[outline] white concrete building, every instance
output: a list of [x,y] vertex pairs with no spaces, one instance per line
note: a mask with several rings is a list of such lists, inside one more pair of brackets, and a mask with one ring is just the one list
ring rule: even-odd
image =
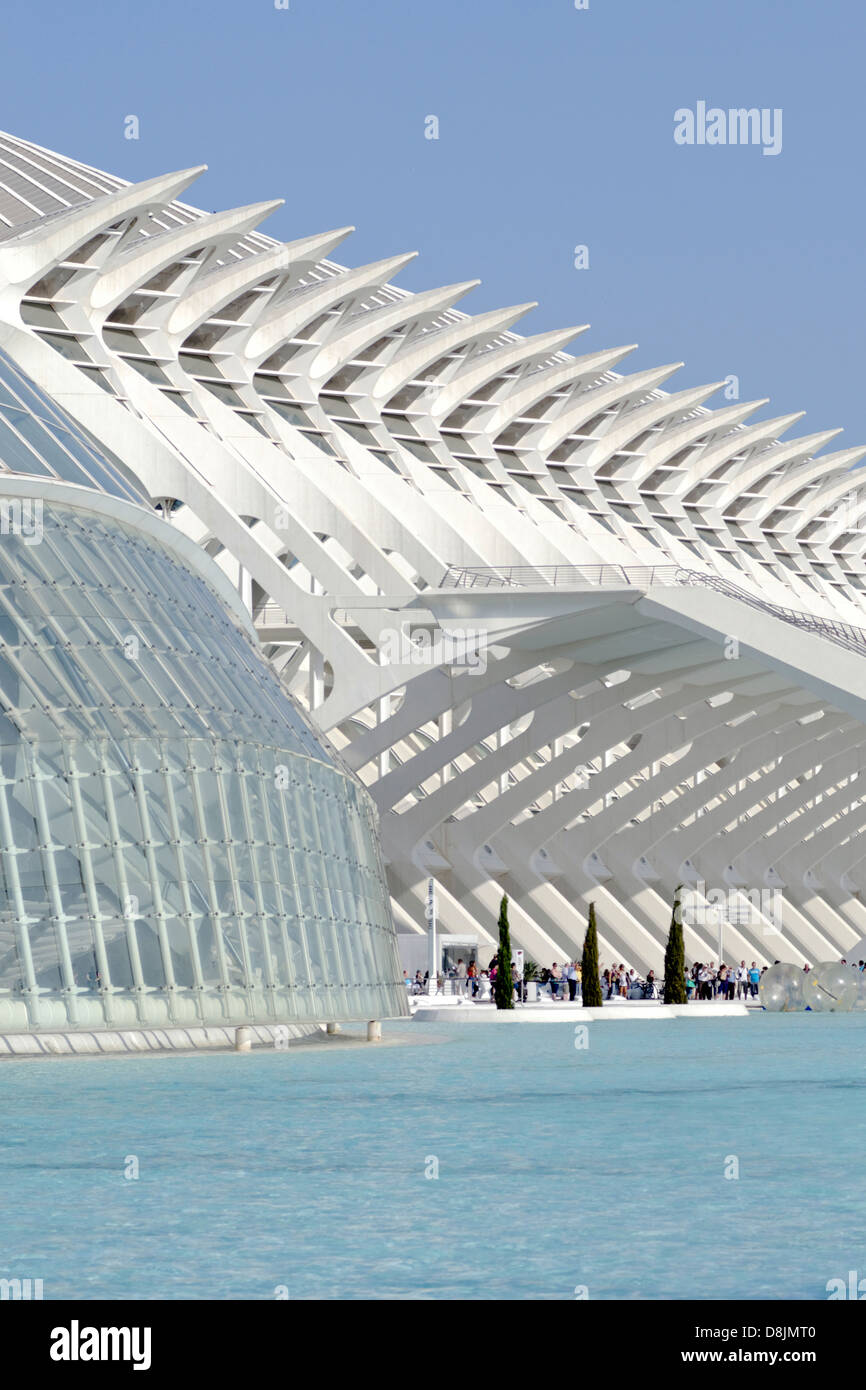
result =
[[410,255],[349,269],[330,259],[350,227],[275,242],[256,230],[276,202],[207,215],[179,201],[200,168],[133,185],[9,136],[0,136],[0,347],[104,447],[122,459],[163,515],[210,554],[239,591],[278,675],[370,790],[378,805],[395,917],[402,931],[423,931],[426,879],[436,877],[441,931],[492,942],[500,895],[509,892],[514,940],[543,964],[578,953],[589,900],[597,903],[603,961],[659,969],[676,884],[691,889],[687,957],[725,959],[817,961],[847,954],[866,932],[862,750],[866,736],[866,632],[862,624],[866,498],[853,469],[866,448],[825,450],[835,431],[788,438],[798,415],[752,421],[763,401],[704,404],[724,383],[686,389],[667,384],[681,363],[629,374],[626,347],[566,349],[585,327],[521,338],[513,329],[531,304],[471,316],[456,308],[477,281],[411,294],[392,284]]

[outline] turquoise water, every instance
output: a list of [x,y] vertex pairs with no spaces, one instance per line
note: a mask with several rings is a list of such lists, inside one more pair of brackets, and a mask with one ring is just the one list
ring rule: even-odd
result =
[[[270,1299],[282,1284],[291,1298],[570,1299],[581,1284],[592,1298],[826,1298],[827,1280],[866,1270],[866,1208],[863,1197],[866,1016],[762,1015],[742,1019],[589,1025],[589,1049],[575,1050],[574,1024],[386,1025],[385,1036],[408,1044],[228,1055],[2,1062],[0,1276],[43,1278],[45,1298]],[[123,1177],[129,1155],[138,1157],[139,1179]],[[730,1155],[739,1159],[739,1180],[724,1177]]]

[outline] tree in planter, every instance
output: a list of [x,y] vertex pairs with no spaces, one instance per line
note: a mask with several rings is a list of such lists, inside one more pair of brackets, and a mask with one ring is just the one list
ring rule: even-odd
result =
[[498,925],[499,931],[499,948],[497,956],[497,968],[494,986],[494,998],[497,1009],[514,1009],[513,993],[512,958],[508,917],[508,902],[507,895],[502,896]]
[[531,992],[527,989],[530,984],[538,985],[542,982],[543,976],[542,968],[531,958],[525,957],[524,962],[522,981],[518,988],[518,998],[525,1004],[528,998],[537,998],[537,989]]
[[685,982],[685,965],[681,902],[682,884],[676,889],[671,922],[665,954],[664,969],[664,990],[663,1003],[668,1004],[687,1004],[687,994]]
[[582,957],[582,1001],[584,1007],[599,1007],[603,1004],[599,971],[597,927],[594,902],[589,905],[587,932],[585,936]]

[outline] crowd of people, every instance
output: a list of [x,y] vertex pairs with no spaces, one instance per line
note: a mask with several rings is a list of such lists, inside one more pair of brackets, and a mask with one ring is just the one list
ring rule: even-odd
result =
[[[436,993],[444,993],[447,978],[452,992],[470,998],[490,998],[499,963],[495,956],[487,968],[482,968],[474,958],[467,963],[462,958],[446,973],[438,972]],[[540,992],[549,994],[553,1000],[574,1002],[582,997],[582,964],[578,959],[541,968],[536,981]],[[646,980],[640,979],[633,968],[628,971],[623,963],[604,970],[600,975],[604,999],[634,997],[633,990],[639,990],[642,997],[656,997],[654,972],[650,971]],[[410,993],[417,995],[429,993],[429,972],[416,971],[414,978],[404,969],[404,983]],[[512,980],[518,999],[525,1000],[527,996],[527,982],[512,962]]]
[[[696,999],[706,1001],[717,1000],[728,1001],[758,998],[760,981],[769,966],[759,967],[754,960],[748,968],[742,959],[739,965],[721,963],[717,969],[712,961],[708,964],[696,963],[686,975],[686,987],[689,1000]],[[866,962],[849,963],[854,970],[863,971],[866,966]],[[808,963],[803,966],[803,974],[809,974],[811,967]],[[849,965],[848,961],[842,958],[841,965]]]
[[715,999],[730,1002],[738,999],[757,998],[761,976],[768,967],[759,967],[754,960],[748,967],[744,959],[739,965],[722,963],[717,968],[712,961],[708,963],[696,962],[686,974],[686,988],[689,1001],[695,999],[706,1001]]
[[[475,959],[465,962],[461,957],[447,973],[440,971],[437,976],[435,993],[444,993],[446,977],[450,983],[452,992],[468,998],[490,998],[498,970],[498,960],[495,956],[487,968],[482,968]],[[404,983],[410,993],[417,995],[429,993],[429,971],[417,971],[412,978],[407,970],[403,970]],[[512,962],[512,981],[519,998],[525,998],[525,983],[515,962]]]
[[[759,967],[754,960],[749,966],[743,960],[738,964],[696,962],[686,970],[686,988],[688,1000],[728,1002],[758,998],[760,981],[768,966]],[[451,991],[471,999],[490,999],[499,964],[495,956],[485,970],[473,959],[467,963],[461,958],[447,973],[440,971],[437,977],[437,993],[444,993],[446,978],[451,981]],[[634,970],[621,963],[600,970],[600,980],[603,1000],[659,997],[659,983],[651,969],[643,979]],[[582,997],[582,966],[580,960],[551,965],[541,970],[537,983],[541,992],[549,991],[551,999],[573,1002]],[[428,993],[429,973],[418,970],[413,977],[404,969],[404,983],[408,991],[416,995]],[[526,982],[513,961],[512,980],[518,999],[525,1001],[527,996]],[[851,963],[854,970],[866,970],[866,961]],[[803,968],[806,974],[811,968],[807,963]]]

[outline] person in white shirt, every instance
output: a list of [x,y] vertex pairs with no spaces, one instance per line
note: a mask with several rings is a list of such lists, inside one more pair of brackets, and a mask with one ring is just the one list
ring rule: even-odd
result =
[[460,995],[466,995],[467,991],[467,968],[465,963],[461,957],[457,963],[456,969],[457,983],[456,985],[457,991]]

